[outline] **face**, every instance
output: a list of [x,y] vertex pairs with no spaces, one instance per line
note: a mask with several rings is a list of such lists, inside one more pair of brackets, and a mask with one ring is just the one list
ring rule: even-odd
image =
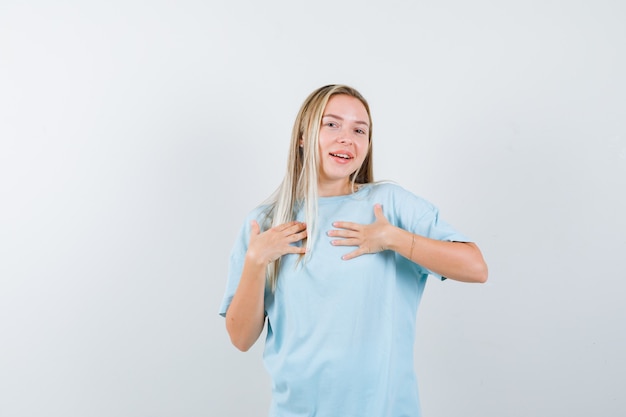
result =
[[331,96],[323,113],[319,136],[319,153],[320,157],[319,178],[319,186],[342,187],[348,187],[350,177],[363,163],[367,154],[369,145],[369,118],[365,106],[356,98],[344,94]]

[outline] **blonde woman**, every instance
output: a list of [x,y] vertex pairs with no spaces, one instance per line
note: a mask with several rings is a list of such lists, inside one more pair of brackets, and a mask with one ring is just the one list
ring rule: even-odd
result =
[[253,210],[245,221],[231,254],[227,287],[220,313],[226,318],[226,327],[232,342],[239,350],[246,351],[255,343],[267,322],[264,361],[272,379],[272,401],[270,416],[363,417],[420,416],[413,357],[416,312],[428,276],[471,282],[486,282],[487,267],[477,246],[438,217],[438,211],[433,205],[394,184],[372,182],[372,121],[367,101],[355,89],[340,85],[329,85],[314,91],[302,105],[293,128],[287,172],[281,185],[269,203]]

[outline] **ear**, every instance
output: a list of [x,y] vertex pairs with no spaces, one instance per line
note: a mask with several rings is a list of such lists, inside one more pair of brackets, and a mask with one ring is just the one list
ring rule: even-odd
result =
[[302,149],[303,147],[303,138],[300,138],[299,143],[299,145]]

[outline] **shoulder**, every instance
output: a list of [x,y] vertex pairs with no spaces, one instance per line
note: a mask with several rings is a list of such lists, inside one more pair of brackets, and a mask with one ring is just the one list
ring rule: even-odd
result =
[[381,182],[376,182],[365,185],[370,188],[372,192],[380,194],[384,194],[401,195],[409,192],[404,188],[398,184],[394,182],[388,181]]
[[232,251],[231,256],[234,254],[243,254],[247,249],[251,228],[251,223],[253,219],[260,225],[262,229],[267,229],[271,223],[271,217],[270,217],[272,206],[270,205],[260,205],[248,212],[240,226]]
[[265,205],[260,205],[249,211],[246,215],[241,225],[240,233],[247,236],[250,231],[251,223],[254,219],[262,228],[272,223],[271,222],[272,205],[264,204]]
[[423,197],[419,196],[394,182],[388,181],[380,182],[368,184],[365,186],[369,188],[374,198],[382,198],[387,200],[391,200],[399,204],[407,203],[406,204],[421,206],[426,209],[434,208],[434,205]]
[[381,204],[388,219],[392,224],[405,228],[414,228],[416,224],[422,220],[436,218],[438,214],[438,209],[432,203],[395,183],[387,182],[370,184],[370,202]]
[[250,221],[251,220],[256,220],[258,221],[270,216],[272,211],[273,205],[268,204],[264,204],[256,207],[248,212],[246,216],[246,220]]
[[261,227],[265,224],[271,223],[272,212],[275,205],[269,204],[261,204],[248,212],[245,219],[245,223],[249,224],[253,220],[257,221]]

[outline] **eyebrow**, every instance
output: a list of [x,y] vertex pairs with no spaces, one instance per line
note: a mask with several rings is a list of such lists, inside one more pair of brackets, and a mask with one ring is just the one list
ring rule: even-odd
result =
[[[330,117],[340,120],[344,120],[343,118],[337,115],[331,114],[325,114],[321,117],[323,118]],[[358,120],[353,123],[360,124],[364,125],[368,127],[369,127],[369,123],[362,121],[361,121]]]

